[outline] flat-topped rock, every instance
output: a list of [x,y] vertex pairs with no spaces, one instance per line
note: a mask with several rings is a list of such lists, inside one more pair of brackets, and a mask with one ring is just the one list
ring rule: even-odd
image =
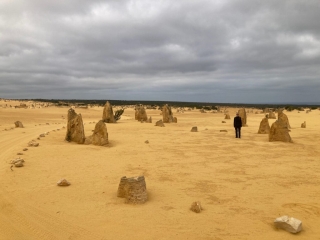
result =
[[126,198],[126,203],[135,204],[141,204],[145,203],[148,199],[147,191],[146,188],[146,184],[144,176],[140,176],[128,178],[125,176],[123,177],[122,177],[119,184],[117,196],[119,197]]

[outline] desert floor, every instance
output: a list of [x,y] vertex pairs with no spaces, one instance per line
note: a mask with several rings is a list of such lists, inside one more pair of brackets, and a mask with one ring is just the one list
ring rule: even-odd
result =
[[[229,109],[232,120],[224,120],[224,113],[200,113],[198,109],[181,113],[172,112],[178,119],[178,123],[165,124],[163,128],[154,126],[154,123],[162,118],[159,110],[147,110],[148,116],[152,116],[153,124],[134,121],[134,109],[126,109],[120,121],[115,124],[107,124],[110,143],[108,147],[75,144],[64,141],[68,107],[54,107],[31,109],[0,108],[0,240],[71,239],[168,239],[257,240],[320,239],[320,111],[304,112],[286,112],[292,128],[290,134],[294,143],[268,142],[268,135],[257,134],[260,122],[265,114],[248,113],[248,127],[242,128],[242,139],[234,138],[233,118],[237,109]],[[125,204],[125,200],[116,196],[121,176],[131,177],[145,175],[149,199],[147,203],[140,205]],[[285,214],[300,219],[303,223],[303,231],[296,235],[274,228],[273,219]],[[102,117],[102,106],[88,109],[75,108],[76,112],[82,114],[86,135],[90,136],[95,125]],[[19,152],[23,153],[22,157],[25,161],[24,167],[10,169],[9,161],[18,157]],[[200,201],[204,210],[200,213],[194,213],[189,209],[193,201]],[[72,184],[67,187],[57,187],[56,182],[64,177]],[[28,151],[22,151],[33,138],[40,143],[39,147],[28,147]],[[15,128],[13,123],[17,120],[21,121],[25,128]],[[0,106],[7,104],[19,105],[18,102],[9,102],[0,101]],[[200,132],[189,132],[193,126],[197,126]],[[299,128],[304,120],[307,124],[307,129]],[[49,132],[44,138],[37,140],[38,135]],[[269,119],[270,125],[276,120]],[[229,132],[219,132],[224,128]]]

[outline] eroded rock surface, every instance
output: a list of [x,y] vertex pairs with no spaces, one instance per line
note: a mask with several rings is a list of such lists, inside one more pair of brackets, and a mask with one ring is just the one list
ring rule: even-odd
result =
[[102,120],[106,123],[114,123],[116,122],[114,118],[114,115],[113,110],[111,104],[107,101],[104,107],[102,118]]
[[288,142],[292,142],[292,140],[289,134],[289,130],[287,124],[288,123],[286,123],[280,119],[279,119],[273,123],[270,129],[269,138],[269,142],[277,141]]
[[67,131],[66,135],[65,140],[69,142],[75,142],[79,144],[83,144],[85,141],[84,127],[81,114],[77,114],[72,108],[68,110],[68,116]]
[[258,129],[258,134],[269,134],[270,132],[270,127],[269,123],[268,118],[265,117],[265,119],[264,117],[260,123],[259,130]]
[[124,177],[121,178],[118,189],[118,193],[117,196],[119,197],[126,198],[126,203],[135,204],[141,204],[145,203],[148,199],[147,191],[146,188],[146,184],[144,176],[141,176],[128,178],[124,176]]

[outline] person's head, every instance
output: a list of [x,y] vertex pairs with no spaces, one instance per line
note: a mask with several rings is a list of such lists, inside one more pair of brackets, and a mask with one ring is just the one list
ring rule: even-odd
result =
[[236,113],[236,116],[239,116],[239,113]]

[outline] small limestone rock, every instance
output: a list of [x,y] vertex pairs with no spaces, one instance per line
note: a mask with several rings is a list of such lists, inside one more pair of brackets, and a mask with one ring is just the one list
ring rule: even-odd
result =
[[14,160],[11,160],[10,163],[14,165],[16,167],[23,167],[24,161],[25,163],[24,159],[18,158]]
[[306,128],[306,121],[303,121],[305,122],[301,124],[301,128]]
[[195,202],[193,202],[190,209],[194,212],[199,213],[203,210],[202,209],[201,205],[199,201]]
[[162,120],[160,120],[156,122],[155,126],[164,127],[165,127],[165,126]]
[[23,155],[23,153],[19,152],[18,151],[17,155]]
[[24,159],[23,159],[19,157],[20,158],[16,158],[16,159],[10,161],[11,164],[14,164],[18,162],[24,162]]
[[220,132],[227,132],[227,130],[220,130]]
[[27,151],[28,149],[29,148],[24,148],[23,151]]
[[62,179],[56,183],[58,184],[56,185],[61,186],[69,186],[70,185],[70,181],[69,183],[66,179]]
[[222,121],[222,123],[226,123],[226,121]]
[[177,118],[175,117],[173,117],[173,123],[177,123]]
[[45,134],[40,134],[39,137],[45,137]]
[[275,227],[280,228],[292,233],[297,233],[301,231],[302,229],[302,222],[299,220],[292,217],[289,217],[285,215],[275,219],[274,222]]
[[17,122],[14,122],[16,128],[23,128],[24,127],[22,123],[19,121],[15,121]]
[[30,147],[38,147],[39,145],[40,144],[33,140],[29,142],[28,145]]
[[144,142],[147,144],[150,142],[147,140]]
[[21,161],[14,163],[14,166],[17,167],[23,167],[23,162]]
[[198,130],[197,126],[193,126],[195,127],[192,127],[191,132],[198,132]]

